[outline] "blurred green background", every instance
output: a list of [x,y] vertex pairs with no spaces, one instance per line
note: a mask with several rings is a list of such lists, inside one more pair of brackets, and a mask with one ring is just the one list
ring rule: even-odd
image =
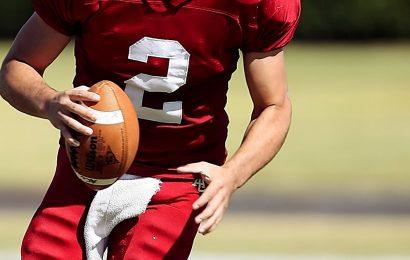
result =
[[[410,91],[410,25],[408,1],[367,1],[349,0],[338,3],[317,0],[306,2],[301,25],[296,41],[287,48],[286,55],[290,93],[294,108],[294,115],[291,130],[283,150],[273,161],[236,194],[233,210],[214,234],[197,240],[194,252],[284,255],[306,256],[311,255],[338,255],[342,256],[363,255],[371,257],[401,255],[410,257]],[[42,194],[48,186],[54,172],[58,133],[47,121],[29,117],[14,110],[0,99],[0,187],[1,201],[12,200],[16,194]],[[252,108],[240,65],[231,82],[227,107],[231,122],[227,145],[231,154],[239,145]],[[20,207],[0,204],[0,250],[13,252],[18,249],[21,238],[36,205]],[[12,37],[31,11],[26,1],[17,0],[13,4],[0,2],[0,36]],[[61,90],[70,88],[74,72],[73,45],[69,46],[46,73],[46,80],[52,86]],[[302,206],[306,197],[314,197],[316,207],[310,210],[300,206],[287,207],[287,197],[295,198]],[[247,210],[239,205],[247,203],[249,197],[271,205],[265,210]],[[6,38],[0,42],[0,59],[3,59],[12,41]],[[347,209],[364,198],[363,212]],[[283,198],[284,210],[268,202]],[[10,16],[10,9],[19,10],[20,15]],[[366,212],[367,206],[376,210]],[[390,211],[390,204],[397,205]]]

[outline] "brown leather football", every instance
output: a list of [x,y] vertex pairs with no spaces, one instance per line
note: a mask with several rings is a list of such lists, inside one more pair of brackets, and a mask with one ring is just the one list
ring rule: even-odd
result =
[[90,87],[89,91],[96,93],[100,95],[100,101],[97,103],[86,103],[86,105],[93,109],[97,119],[96,123],[91,123],[81,118],[78,119],[79,121],[93,130],[93,135],[87,136],[78,134],[76,137],[80,143],[80,147],[71,147],[66,143],[67,150],[72,168],[79,179],[83,181],[86,185],[95,190],[101,190],[111,185],[127,171],[131,165],[136,155],[139,141],[139,126],[136,112],[131,101],[124,91],[115,83],[108,81],[102,81]]

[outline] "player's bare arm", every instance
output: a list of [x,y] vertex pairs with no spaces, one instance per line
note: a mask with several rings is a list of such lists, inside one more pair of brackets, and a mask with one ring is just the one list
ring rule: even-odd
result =
[[291,104],[287,92],[287,86],[284,59],[284,53],[282,49],[264,53],[249,53],[244,55],[244,68],[249,90],[254,106],[251,120],[241,145],[237,152],[222,166],[201,162],[187,165],[178,169],[181,172],[200,172],[209,185],[201,197],[192,206],[197,209],[206,205],[205,209],[195,219],[197,223],[202,223],[198,231],[204,235],[214,230],[222,218],[234,191],[246,183],[251,177],[268,163],[279,151],[285,140],[291,122]]
[[45,82],[42,76],[45,70],[56,58],[67,45],[71,38],[56,31],[49,26],[35,13],[23,27],[17,36],[9,52],[2,65],[0,80],[0,95],[14,107],[24,113],[49,120],[56,128],[60,130],[70,145],[78,146],[78,142],[72,137],[69,128],[81,133],[87,135],[91,135],[91,129],[83,125],[73,118],[71,113],[76,114],[90,121],[95,121],[94,114],[84,106],[77,104],[76,101],[99,101],[98,95],[87,91],[84,87],[61,92],[56,91]]

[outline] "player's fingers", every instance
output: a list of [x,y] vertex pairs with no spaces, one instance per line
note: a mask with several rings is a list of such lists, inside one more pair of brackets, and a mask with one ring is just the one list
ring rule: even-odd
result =
[[210,184],[212,180],[212,177],[210,172],[206,171],[200,173],[202,179],[208,184]]
[[218,207],[214,214],[208,219],[201,223],[201,224],[198,230],[201,234],[205,235],[209,233],[216,228],[217,223],[218,225],[218,220],[220,219],[223,214],[224,210],[224,208],[225,207],[221,206],[219,207]]
[[208,166],[206,162],[197,162],[199,163],[194,163],[188,164],[184,166],[178,167],[177,170],[180,173],[201,173],[205,171],[206,171],[207,167]]
[[92,129],[83,125],[79,122],[71,117],[67,115],[61,111],[58,112],[58,113],[63,123],[70,128],[82,134],[87,135],[92,135],[93,131]]
[[83,85],[81,85],[77,87],[74,89],[81,90],[89,91],[90,87]]
[[68,101],[64,106],[67,110],[73,113],[78,115],[84,119],[91,122],[95,122],[97,119],[92,109],[89,108],[84,105],[78,104],[71,101]]
[[100,100],[100,96],[98,94],[88,91],[84,89],[75,88],[67,91],[66,90],[66,94],[69,95],[70,99],[73,101],[88,101],[97,102]]
[[217,218],[217,219],[213,225],[207,230],[203,233],[203,235],[207,235],[207,234],[211,233],[216,229],[220,222],[220,218]]
[[190,164],[177,168],[178,173],[196,173],[200,174],[202,179],[208,184],[212,181],[212,167],[218,167],[216,166],[206,162],[201,162],[197,163],[194,163]]
[[63,124],[62,123],[59,127],[60,130],[64,138],[70,146],[76,147],[80,146],[80,143],[72,137],[72,136],[69,129]]
[[205,209],[195,218],[196,223],[200,223],[203,221],[208,219],[212,216],[213,216],[216,211],[220,205],[220,204],[222,201],[222,200],[221,196],[215,196],[207,205]]
[[204,193],[193,203],[193,209],[197,210],[198,209],[204,206],[213,198],[220,188],[218,185],[212,185],[212,182],[206,189]]

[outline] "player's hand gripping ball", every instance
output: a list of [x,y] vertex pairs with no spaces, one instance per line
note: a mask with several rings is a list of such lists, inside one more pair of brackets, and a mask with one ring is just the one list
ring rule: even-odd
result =
[[106,188],[111,185],[121,177],[130,167],[136,155],[139,141],[139,126],[136,112],[132,103],[126,94],[119,86],[112,82],[108,81],[102,81],[92,86],[89,91],[96,93],[100,96],[100,102],[85,102],[85,105],[91,108],[97,120],[93,123],[81,118],[77,118],[83,125],[87,126],[93,130],[93,135],[79,135],[75,137],[80,143],[80,147],[72,147],[66,141],[66,147],[72,168],[79,179],[83,181],[87,186],[95,190],[100,190]]

